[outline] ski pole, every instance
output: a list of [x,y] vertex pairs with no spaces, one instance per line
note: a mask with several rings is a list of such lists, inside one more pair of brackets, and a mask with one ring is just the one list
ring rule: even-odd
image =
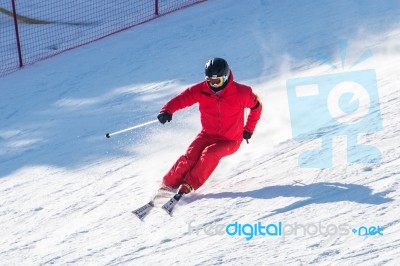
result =
[[159,121],[160,120],[156,119],[154,120],[137,125],[124,129],[122,129],[122,130],[110,133],[105,134],[106,138],[110,138],[112,136],[125,132],[142,127],[150,124],[155,123]]

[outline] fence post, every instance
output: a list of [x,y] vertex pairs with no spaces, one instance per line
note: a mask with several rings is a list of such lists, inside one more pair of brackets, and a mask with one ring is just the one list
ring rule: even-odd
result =
[[16,11],[15,0],[11,0],[12,4],[13,12],[13,14],[15,29],[17,44],[17,46],[19,58],[19,67],[22,67],[23,65],[22,55],[21,48],[20,40],[19,35],[18,24],[17,15]]
[[159,14],[159,1],[157,0],[155,0],[155,15],[158,16]]

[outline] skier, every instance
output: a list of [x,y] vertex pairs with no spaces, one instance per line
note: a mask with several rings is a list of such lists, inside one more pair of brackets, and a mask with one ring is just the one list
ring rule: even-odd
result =
[[[192,105],[198,102],[201,116],[202,129],[188,148],[185,155],[180,156],[173,166],[163,178],[161,189],[172,191],[178,189],[178,194],[187,194],[197,189],[203,185],[217,166],[221,158],[236,153],[244,138],[247,142],[251,138],[262,111],[262,105],[258,98],[252,91],[251,87],[238,83],[234,79],[232,72],[226,60],[219,58],[212,58],[205,64],[205,81],[193,85],[167,102],[160,111],[157,117],[162,124],[172,121],[172,116],[176,111]],[[247,107],[251,109],[246,121],[244,121],[244,111]]]

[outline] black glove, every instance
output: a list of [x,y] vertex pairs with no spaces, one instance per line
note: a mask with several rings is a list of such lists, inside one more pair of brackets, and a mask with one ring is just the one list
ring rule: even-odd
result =
[[161,112],[157,117],[160,122],[160,123],[164,124],[168,121],[169,123],[172,119],[172,114],[170,114],[166,112]]
[[249,139],[251,138],[252,134],[252,133],[245,130],[243,132],[243,139],[245,139],[247,143],[249,143],[248,140]]

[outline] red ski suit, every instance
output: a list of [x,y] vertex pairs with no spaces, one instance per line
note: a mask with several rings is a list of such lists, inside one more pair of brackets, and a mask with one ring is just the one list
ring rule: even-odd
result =
[[[243,132],[246,131],[253,133],[262,111],[262,106],[257,97],[252,91],[251,87],[235,82],[231,72],[225,88],[218,93],[213,92],[206,81],[198,83],[188,88],[165,104],[162,108],[160,112],[167,112],[171,115],[178,110],[192,105],[198,102],[201,118],[202,130],[188,148],[185,155],[182,155],[163,178],[163,184],[175,188],[179,187],[182,183],[186,183],[192,186],[196,190],[205,182],[212,173],[218,164],[220,159],[237,151],[243,139]],[[244,112],[245,108],[250,108],[250,112],[245,125],[244,121]]]

